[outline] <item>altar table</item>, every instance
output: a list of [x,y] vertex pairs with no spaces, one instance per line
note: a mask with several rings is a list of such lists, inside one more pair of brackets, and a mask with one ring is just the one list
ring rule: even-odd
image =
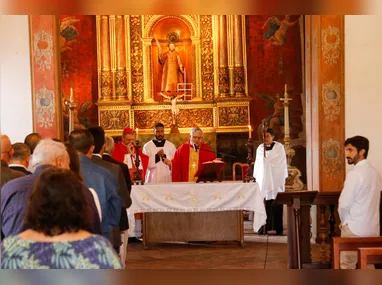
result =
[[257,183],[245,183],[241,182],[234,182],[192,183],[187,182],[160,184],[134,185],[131,192],[132,204],[128,210],[129,214],[138,213],[143,213],[143,246],[147,249],[149,243],[157,242],[224,241],[238,241],[242,247],[244,242],[243,210],[254,212],[253,228],[255,232],[266,223],[266,212],[262,196]]

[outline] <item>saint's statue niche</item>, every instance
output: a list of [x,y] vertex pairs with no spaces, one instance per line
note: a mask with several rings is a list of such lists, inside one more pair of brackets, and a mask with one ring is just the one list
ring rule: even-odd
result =
[[[159,102],[168,102],[174,104],[173,100],[177,97],[176,101],[192,99],[192,91],[191,86],[193,82],[193,51],[191,35],[187,25],[178,19],[171,18],[169,19],[163,19],[154,26],[152,32],[152,55],[151,59],[153,96],[154,101]],[[174,105],[172,114],[176,109]],[[187,86],[187,91],[185,86]]]
[[159,62],[163,67],[161,86],[161,92],[168,92],[172,93],[178,91],[178,83],[184,82],[184,67],[182,63],[181,59],[179,55],[175,49],[175,43],[171,42],[168,45],[168,51],[163,53],[160,48],[159,56],[158,58]]
[[163,52],[162,46],[156,38],[155,38],[158,48],[158,61],[161,66],[162,72],[160,93],[161,95],[172,96],[170,95],[177,96],[181,94],[177,94],[179,87],[178,83],[185,83],[185,73],[186,71],[184,66],[180,55],[176,49],[176,42],[179,42],[179,34],[175,32],[172,32],[167,35],[168,44],[167,45],[167,51]]

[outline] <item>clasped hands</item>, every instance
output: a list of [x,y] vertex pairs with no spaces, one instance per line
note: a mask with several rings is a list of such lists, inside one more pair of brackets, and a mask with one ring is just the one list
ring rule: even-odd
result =
[[171,164],[171,160],[168,159],[163,156],[165,155],[163,149],[161,149],[157,154],[167,166],[171,166],[172,162]]

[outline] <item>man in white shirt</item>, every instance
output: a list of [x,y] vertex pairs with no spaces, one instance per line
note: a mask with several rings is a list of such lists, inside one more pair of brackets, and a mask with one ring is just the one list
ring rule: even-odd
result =
[[143,148],[143,153],[147,155],[149,158],[148,166],[146,174],[145,183],[168,183],[172,182],[171,171],[171,161],[177,148],[170,142],[164,138],[164,125],[159,122],[154,125],[154,139],[146,143]]
[[[349,164],[354,164],[355,166],[347,175],[339,201],[338,210],[341,221],[341,237],[350,237],[354,236],[365,237],[379,236],[380,232],[379,209],[380,205],[381,185],[381,177],[377,170],[366,160],[369,148],[369,142],[367,138],[360,136],[349,138],[345,141],[345,156]],[[357,251],[342,251],[340,257],[340,265],[341,269],[355,269],[358,257]]]
[[[263,226],[259,231],[258,234],[263,234],[267,231],[272,230],[276,230],[277,235],[283,235],[283,205],[279,205],[273,204],[274,200],[279,192],[285,192],[285,180],[288,176],[285,148],[281,143],[274,141],[275,134],[273,129],[269,128],[265,131],[264,143],[257,148],[253,176],[258,184],[261,192],[266,201],[267,223],[265,231]],[[264,146],[265,148],[265,157],[264,154]]]

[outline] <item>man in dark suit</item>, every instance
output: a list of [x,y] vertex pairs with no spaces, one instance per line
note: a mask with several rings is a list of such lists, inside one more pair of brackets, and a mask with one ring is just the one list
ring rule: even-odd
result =
[[[106,135],[105,138],[105,149],[103,154],[102,157],[103,160],[114,164],[119,166],[122,170],[125,181],[129,191],[131,193],[132,184],[128,167],[125,163],[120,162],[111,157],[114,149],[114,139],[111,137]],[[122,235],[124,248],[123,248],[125,252],[127,252],[127,248],[128,242],[140,242],[140,240],[134,237],[129,238],[128,235],[129,224],[127,214],[126,216],[126,220],[123,220],[121,215],[120,228],[120,230]],[[123,257],[123,251],[120,256]],[[122,210],[126,213],[126,209]]]
[[0,184],[0,188],[2,188],[4,184],[16,178],[26,175],[18,171],[13,170],[9,168],[9,163],[14,151],[12,147],[11,142],[8,136],[6,135],[1,135],[1,165]]
[[[131,191],[132,185],[128,167],[127,166],[127,165],[112,158],[111,156],[114,146],[114,139],[108,136],[105,136],[105,146],[106,144],[104,151],[102,155],[102,159],[107,162],[117,165],[121,168],[123,174],[124,180],[125,178],[127,188],[130,195]],[[120,228],[121,226],[121,231],[128,230],[129,228],[128,220],[126,215],[126,221],[122,221],[122,217],[121,216]],[[127,207],[126,206],[125,211]]]
[[26,144],[22,143],[14,143],[12,146],[14,152],[10,160],[10,162],[9,167],[14,170],[19,171],[25,174],[25,175],[29,175],[33,173],[27,170],[29,164],[31,153],[29,148]]
[[[116,180],[118,185],[118,194],[121,199],[121,220],[125,223],[127,219],[127,215],[126,208],[130,207],[131,203],[130,192],[127,185],[121,168],[117,165],[106,161],[102,159],[102,157],[105,147],[105,133],[102,127],[97,126],[88,128],[88,130],[92,135],[94,139],[94,148],[92,158],[91,157],[92,162],[106,169],[111,173],[112,173]],[[114,247],[118,253],[121,243],[121,236],[119,227],[115,227],[112,231],[111,240]]]
[[79,154],[80,164],[80,170],[86,186],[93,189],[97,194],[100,202],[102,215],[102,234],[109,239],[112,228],[119,225],[121,210],[121,199],[117,193],[117,182],[113,175],[106,169],[92,162],[91,158],[94,148],[94,138],[88,130],[78,129],[71,132],[69,136],[69,143],[76,149]]

